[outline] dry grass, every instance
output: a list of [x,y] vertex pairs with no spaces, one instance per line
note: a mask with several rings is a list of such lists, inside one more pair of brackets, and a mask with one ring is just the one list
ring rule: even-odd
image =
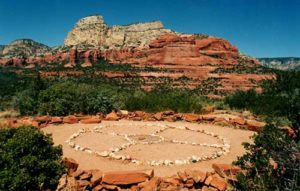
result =
[[19,113],[17,111],[13,110],[7,110],[5,111],[1,111],[0,114],[0,120],[7,118],[12,118],[20,116],[19,115]]

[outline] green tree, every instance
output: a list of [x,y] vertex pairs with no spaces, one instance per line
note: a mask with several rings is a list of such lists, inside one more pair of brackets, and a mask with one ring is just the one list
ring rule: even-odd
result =
[[105,89],[99,88],[97,86],[85,84],[85,83],[76,84],[72,82],[64,82],[62,83],[58,83],[52,86],[47,89],[40,92],[38,100],[38,110],[40,114],[61,115],[66,115],[76,113],[94,114],[98,112],[108,113],[114,109],[114,97],[109,92],[105,92]]
[[276,190],[280,191],[287,190],[300,190],[300,144],[272,124],[268,124],[259,134],[253,136],[254,144],[246,143],[243,144],[247,152],[234,163],[238,165],[246,172],[238,175],[239,186],[237,187],[241,190],[256,190],[260,191],[271,190]]
[[[245,172],[238,176],[239,183],[239,189],[244,190],[300,190],[300,138],[299,134],[300,120],[300,72],[278,72],[275,80],[268,80],[263,83],[263,92],[259,94],[252,91],[242,92],[237,92],[226,99],[226,101],[231,107],[248,109],[257,114],[265,115],[270,121],[261,132],[253,137],[254,144],[245,143],[246,154],[239,158],[236,162]],[[288,119],[291,123],[296,136],[291,137],[281,130],[275,122],[283,118]]]
[[64,167],[61,163],[62,150],[61,146],[53,146],[53,142],[51,137],[42,133],[37,129],[33,127],[22,127],[17,129],[7,128],[0,129],[0,190],[6,191],[27,190],[42,190],[49,189],[54,190],[56,187],[61,176],[65,171]]
[[35,77],[31,82],[26,89],[22,91],[17,93],[14,100],[15,109],[16,107],[19,111],[21,115],[32,115],[37,113],[38,112],[37,107],[39,95],[40,92],[46,88],[46,86],[44,82],[41,78],[39,73],[37,73]]

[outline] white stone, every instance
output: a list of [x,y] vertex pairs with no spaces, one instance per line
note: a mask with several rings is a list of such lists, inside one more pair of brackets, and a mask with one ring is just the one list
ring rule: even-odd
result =
[[183,161],[179,160],[176,160],[174,161],[175,165],[180,165],[184,164]]
[[100,156],[104,157],[108,157],[109,156],[109,152],[108,151],[105,151],[98,153]]

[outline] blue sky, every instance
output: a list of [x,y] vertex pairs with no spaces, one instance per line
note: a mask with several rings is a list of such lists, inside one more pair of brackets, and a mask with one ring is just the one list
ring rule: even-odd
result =
[[7,44],[12,41],[19,38],[30,38],[48,45],[53,46],[62,44],[68,32],[80,18],[94,14],[99,14],[103,16],[108,25],[125,24],[157,20],[161,20],[167,28],[180,32],[209,34],[224,38],[228,40],[239,48],[242,53],[257,57],[276,57],[289,56],[300,57],[300,0],[0,0],[0,44]]

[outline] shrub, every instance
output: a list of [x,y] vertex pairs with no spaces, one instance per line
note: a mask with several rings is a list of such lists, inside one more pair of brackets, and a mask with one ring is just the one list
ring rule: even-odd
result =
[[65,82],[63,83],[59,83],[52,86],[45,90],[40,92],[38,102],[38,110],[40,114],[59,115],[66,115],[76,113],[94,114],[98,112],[108,113],[114,109],[113,102],[113,97],[106,94],[100,89],[94,86],[85,84],[77,84],[70,82]]
[[136,91],[133,96],[129,96],[126,101],[125,105],[126,109],[133,111],[136,110],[142,110],[150,112],[154,112],[166,110],[172,110],[178,112],[191,112],[200,113],[202,109],[202,101],[200,97],[193,94],[187,91],[171,90],[173,91],[167,90],[153,90],[152,92],[146,92]]
[[225,101],[229,106],[233,108],[243,109],[247,109],[257,114],[265,115],[272,118],[276,117],[284,117],[293,124],[292,126],[297,135],[297,140],[300,140],[300,72],[279,72],[276,77],[276,80],[268,80],[263,83],[263,91],[260,95],[253,90],[245,91],[247,92],[238,91],[231,95],[226,97]]
[[238,177],[239,184],[238,188],[242,190],[296,190],[300,188],[300,144],[291,138],[272,124],[268,124],[259,134],[253,136],[254,142],[253,144],[248,143],[244,143],[244,146],[247,152],[234,163],[238,165],[245,171],[245,174],[239,174]]
[[13,105],[11,102],[12,99],[16,92],[21,91],[27,87],[28,85],[28,81],[29,81],[28,77],[21,77],[14,73],[13,72],[5,71],[6,70],[0,67],[0,110],[10,109],[14,106]]
[[31,115],[36,114],[38,110],[37,106],[37,102],[40,91],[44,90],[46,88],[44,82],[41,78],[38,72],[36,76],[32,81],[31,81],[26,89],[20,92],[16,93],[16,95],[13,100],[13,104],[15,108],[15,109],[19,110],[20,114],[23,115]]
[[54,190],[56,187],[59,179],[64,172],[64,167],[61,163],[62,150],[61,146],[53,146],[53,142],[50,136],[42,133],[37,129],[33,127],[22,127],[17,129],[7,128],[0,129],[0,190],[14,191],[15,190],[36,190],[49,189]]
[[29,88],[28,90],[25,90],[16,94],[15,98],[13,100],[13,104],[15,108],[19,111],[21,115],[31,115],[36,114],[37,110],[37,97],[35,100],[34,97],[32,94],[32,92]]
[[236,93],[230,95],[225,98],[225,103],[226,103],[232,108],[240,109],[247,108],[251,108],[255,107],[257,98],[257,94],[255,90],[251,89],[252,90],[245,91],[239,90],[235,92]]
[[[260,94],[250,91],[244,92],[238,92],[226,98],[226,102],[232,107],[239,108],[245,108],[250,110],[257,114],[261,114],[265,115],[269,118],[273,119],[272,122],[265,126],[261,132],[253,137],[254,144],[245,143],[246,154],[238,158],[237,165],[241,166],[245,173],[238,176],[239,184],[239,189],[244,190],[299,190],[300,186],[300,128],[300,73],[292,72],[279,72],[275,80],[268,80],[263,83],[263,92]],[[289,124],[293,129],[296,136],[290,137],[273,124]]]

